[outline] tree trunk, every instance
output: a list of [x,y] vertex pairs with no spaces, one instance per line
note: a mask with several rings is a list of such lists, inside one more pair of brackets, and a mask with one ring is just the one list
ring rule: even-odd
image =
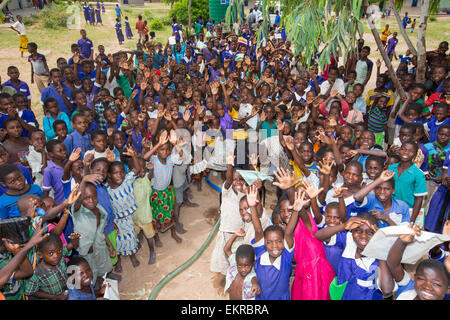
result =
[[190,31],[191,25],[191,6],[192,0],[189,0],[188,5],[188,15],[189,23],[188,28]]
[[417,37],[417,62],[416,83],[424,83],[427,66],[426,61],[426,41],[425,37],[428,17],[428,13],[430,2],[429,0],[422,0],[421,7],[420,23],[419,25]]
[[0,10],[2,10],[7,4],[10,0],[3,0],[0,4]]
[[[388,69],[389,76],[394,86],[401,97],[406,99],[406,95],[402,86],[398,78],[397,77],[393,67],[390,60],[389,59],[382,43],[377,30],[373,22],[373,17],[369,14],[367,20],[375,41],[384,61]],[[364,0],[364,1],[367,5],[368,0]]]
[[413,55],[417,55],[417,52],[409,37],[405,28],[403,28],[403,26],[401,18],[398,11],[397,10],[393,0],[390,0],[390,4],[394,13],[394,15],[396,19],[401,33],[406,42],[408,47]]

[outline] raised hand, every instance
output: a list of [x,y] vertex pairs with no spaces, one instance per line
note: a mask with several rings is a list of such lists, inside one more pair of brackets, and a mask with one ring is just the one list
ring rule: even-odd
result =
[[407,226],[414,232],[410,234],[403,234],[399,236],[399,238],[404,244],[408,244],[413,242],[414,238],[416,235],[419,236],[421,232],[420,229],[419,225],[415,225],[415,227],[413,222],[412,222]]
[[171,115],[169,110],[166,110],[164,113],[164,117],[167,121],[171,121],[172,119]]
[[244,231],[241,227],[241,229],[235,231],[234,234],[239,237],[244,237],[246,234],[245,229]]
[[81,152],[81,148],[78,148],[76,149],[70,154],[69,159],[70,162],[74,162],[78,160],[80,157]]
[[279,167],[275,173],[275,177],[277,178],[278,182],[276,182],[272,183],[276,186],[280,187],[282,189],[287,189],[293,186],[298,182],[300,181],[300,179],[296,179],[294,175],[294,174],[289,171],[284,170],[283,168]]
[[260,115],[260,121],[263,122],[266,120],[266,114],[263,110]]
[[388,170],[384,170],[380,175],[379,177],[383,180],[381,181],[387,181],[393,178],[395,174],[393,171]]
[[139,154],[136,149],[131,146],[132,145],[127,145],[126,147],[126,151],[122,153],[124,154],[122,155],[126,155],[131,157],[135,157],[139,155]]
[[350,150],[346,153],[345,157],[348,158],[352,158],[356,156],[357,154],[358,156],[358,151],[356,150]]
[[258,196],[258,190],[256,186],[252,185],[250,185],[247,189],[247,193],[246,191],[247,197],[247,202],[250,207],[256,206],[259,201],[257,198]]
[[232,152],[228,154],[226,158],[226,161],[227,165],[231,165],[234,166],[235,158],[234,153]]
[[168,132],[165,130],[164,129],[161,133],[158,144],[161,145],[165,144],[166,142],[167,144],[168,138]]
[[313,183],[308,179],[304,179],[303,181],[303,185],[306,193],[310,199],[312,199],[316,198],[323,189],[323,187],[322,187],[319,189],[317,189]]
[[302,208],[308,204],[309,204],[310,200],[305,198],[305,192],[304,190],[300,190],[296,192],[295,193],[295,200],[293,205],[289,207],[291,209],[298,212],[298,211],[302,210]]
[[158,118],[162,118],[163,117],[165,113],[164,106],[161,104],[160,104],[157,109],[158,113]]
[[177,143],[177,135],[175,131],[176,130],[171,130],[170,132],[169,141],[172,145],[176,145]]
[[251,166],[255,169],[253,170],[257,170],[257,167],[259,156],[255,154],[252,154],[250,157],[250,162]]
[[284,143],[285,141],[286,146],[290,151],[294,151],[295,147],[294,145],[293,138],[292,136],[286,136],[284,137],[283,138]]
[[140,86],[141,91],[145,91],[147,89],[148,85],[147,81],[146,80],[142,80],[144,81],[141,81]]
[[186,122],[188,122],[191,116],[190,110],[187,107],[185,111],[183,114],[183,120]]
[[336,186],[334,183],[332,186],[335,192],[335,195],[331,196],[337,198],[343,197],[344,190],[345,191],[349,189],[346,187],[336,187]]
[[68,205],[70,206],[71,205],[78,200],[78,199],[81,195],[81,191],[80,193],[79,190],[80,185],[81,184],[77,183],[71,192],[66,200]]
[[114,150],[113,152],[111,149],[107,148],[106,151],[106,155],[107,161],[111,163],[114,162],[115,158]]
[[284,123],[280,120],[277,120],[276,123],[277,129],[278,131],[282,131],[284,127]]
[[317,165],[318,169],[321,173],[325,175],[329,175],[331,173],[331,169],[332,167],[335,163],[335,161],[330,159],[322,159]]

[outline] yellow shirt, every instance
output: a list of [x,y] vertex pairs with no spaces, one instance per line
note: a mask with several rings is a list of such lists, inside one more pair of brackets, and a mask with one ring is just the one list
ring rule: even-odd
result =
[[383,29],[381,33],[380,38],[383,41],[387,41],[388,36],[392,34],[393,33],[389,30],[391,29],[385,29],[387,28]]

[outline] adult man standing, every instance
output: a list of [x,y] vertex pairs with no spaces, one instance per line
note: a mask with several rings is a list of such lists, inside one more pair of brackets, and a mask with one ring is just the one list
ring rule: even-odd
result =
[[143,21],[142,20],[142,15],[139,15],[138,17],[138,21],[136,23],[135,28],[137,29],[139,37],[139,44],[140,42],[142,41],[140,40],[145,38],[145,25]]
[[252,32],[252,27],[253,25],[256,21],[256,17],[255,13],[251,7],[250,12],[247,18],[247,23],[248,27]]
[[24,24],[22,22],[22,16],[18,15],[16,16],[17,20],[14,24],[10,26],[10,28],[18,33],[19,37],[19,49],[21,52],[21,57],[23,57],[23,53],[28,51],[27,47],[29,42],[27,36],[26,37],[26,32]]

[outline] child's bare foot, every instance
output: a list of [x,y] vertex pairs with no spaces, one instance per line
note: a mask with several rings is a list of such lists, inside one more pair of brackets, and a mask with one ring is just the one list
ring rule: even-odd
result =
[[177,222],[175,224],[176,233],[177,232],[181,234],[183,234],[187,232],[188,231],[184,229],[182,224]]
[[152,251],[150,254],[150,255],[149,259],[148,264],[154,264],[156,261],[156,253]]
[[155,236],[155,246],[158,247],[163,247],[163,245],[160,239],[158,238],[160,237]]
[[188,198],[187,200],[184,200],[183,205],[187,206],[188,207],[198,207],[199,205],[199,204],[191,202]]
[[174,238],[177,243],[181,243],[182,241],[182,239],[176,234],[175,229],[176,228],[172,228],[171,230],[171,234],[172,238]]
[[132,264],[134,268],[135,268],[140,265],[140,262],[138,260],[135,256],[136,255],[131,255],[130,258]]
[[115,265],[114,270],[114,272],[119,273],[121,273],[123,271],[122,268],[121,263],[119,262]]
[[119,281],[121,281],[122,278],[121,275],[116,274],[112,272],[111,272],[107,274],[107,278]]

